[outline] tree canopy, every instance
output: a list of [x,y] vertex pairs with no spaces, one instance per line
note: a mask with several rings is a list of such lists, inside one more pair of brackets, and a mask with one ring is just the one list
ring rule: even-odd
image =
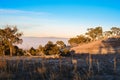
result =
[[88,35],[90,37],[91,37],[92,40],[95,40],[101,38],[103,33],[102,27],[97,27],[95,28],[88,28],[87,31],[89,31],[85,34]]
[[0,29],[0,38],[2,45],[0,46],[5,47],[6,44],[9,48],[10,52],[10,55],[11,57],[14,52],[15,51],[13,46],[16,44],[18,44],[22,43],[22,39],[20,38],[22,35],[22,33],[18,32],[18,30],[16,26],[12,26],[8,25],[3,29]]

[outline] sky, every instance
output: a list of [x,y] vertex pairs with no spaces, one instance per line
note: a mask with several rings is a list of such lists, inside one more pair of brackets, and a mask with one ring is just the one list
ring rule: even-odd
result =
[[88,28],[101,26],[104,30],[108,30],[112,27],[120,27],[120,0],[0,0],[0,28],[4,28],[7,25],[16,25],[20,32],[23,32],[24,35],[22,36],[29,37],[27,36],[34,37],[64,37],[68,38],[78,36],[76,35],[84,34]]

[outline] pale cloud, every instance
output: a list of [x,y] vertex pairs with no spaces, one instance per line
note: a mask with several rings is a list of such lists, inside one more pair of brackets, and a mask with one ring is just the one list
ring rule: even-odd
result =
[[45,12],[40,12],[26,11],[21,10],[9,9],[0,9],[0,26],[3,26],[8,24],[9,25],[16,25],[21,28],[23,29],[34,28],[38,27],[42,27],[47,23],[52,23],[56,21],[57,20],[52,19],[51,16],[53,16],[49,13]]
[[49,15],[49,13],[43,12],[39,12],[27,11],[20,10],[10,9],[0,9],[0,14],[25,14],[30,15],[28,14],[33,15]]
[[80,23],[78,23],[75,21],[68,19],[70,20],[63,19],[59,17],[55,17],[54,15],[49,15],[49,12],[48,14],[43,12],[34,12],[28,11],[16,10],[4,9],[0,9],[0,27],[4,25],[16,25],[20,31],[22,31],[24,35],[22,36],[26,36],[43,37],[52,37],[50,36],[55,37],[72,37],[76,35],[80,35],[79,34],[84,32],[85,31],[84,28],[80,27]]

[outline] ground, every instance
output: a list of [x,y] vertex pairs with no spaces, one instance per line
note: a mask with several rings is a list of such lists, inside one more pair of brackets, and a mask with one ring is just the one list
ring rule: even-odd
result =
[[10,56],[4,57],[0,57],[0,80],[5,80],[3,79],[10,80],[120,80],[120,54],[116,54],[98,55],[78,54],[69,57],[53,58],[42,58],[38,56],[39,57],[28,57],[24,56],[18,57],[19,56],[9,57]]
[[73,51],[74,49],[76,53],[84,53],[97,54],[103,54],[116,53],[120,53],[120,37],[115,38],[114,36],[113,38],[109,38],[95,41],[93,41],[89,43],[85,44],[81,44],[78,46],[72,48]]

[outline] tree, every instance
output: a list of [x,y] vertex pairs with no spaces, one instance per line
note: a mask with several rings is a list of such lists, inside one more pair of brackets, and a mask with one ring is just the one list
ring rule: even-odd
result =
[[62,41],[57,41],[56,43],[60,48],[64,48],[66,46],[64,42]]
[[74,38],[70,38],[68,41],[68,43],[72,46],[78,46],[76,45],[86,43],[90,42],[90,38],[83,35],[80,35]]
[[1,55],[5,55],[5,49],[6,43],[4,39],[5,35],[5,31],[2,29],[0,29],[0,53]]
[[60,54],[60,51],[58,46],[56,45],[58,44],[53,44],[53,42],[49,41],[48,42],[44,47],[44,54],[49,55],[50,55]]
[[38,54],[36,55],[44,55],[44,47],[41,45],[40,44],[38,48],[37,51],[38,49]]
[[90,38],[83,35],[79,35],[78,37],[77,35],[79,45],[81,43],[86,43],[90,41]]
[[68,43],[72,46],[77,46],[78,44],[78,40],[75,36],[75,38],[70,38],[68,41]]
[[36,49],[35,50],[32,46],[29,51],[31,54],[32,55],[34,55],[35,56],[37,52]]
[[63,56],[70,56],[71,54],[70,55],[70,50],[66,48],[63,48],[60,55]]
[[0,29],[0,36],[2,37],[2,41],[3,43],[8,45],[10,50],[10,55],[11,57],[14,52],[14,48],[13,45],[16,44],[22,43],[22,39],[19,38],[22,36],[22,33],[19,33],[17,28],[18,27],[14,26],[7,25],[6,28],[2,29]]
[[25,51],[24,50],[19,48],[18,46],[14,46],[14,52],[15,50],[14,55],[16,56],[20,56],[24,55]]
[[104,37],[108,37],[107,38],[111,36],[112,35],[112,31],[106,31],[103,33]]
[[114,27],[112,27],[111,30],[113,36],[120,36],[120,28]]
[[87,31],[89,31],[85,34],[88,35],[90,37],[91,37],[92,40],[100,39],[102,36],[103,32],[102,27],[97,27],[95,28],[88,28]]

